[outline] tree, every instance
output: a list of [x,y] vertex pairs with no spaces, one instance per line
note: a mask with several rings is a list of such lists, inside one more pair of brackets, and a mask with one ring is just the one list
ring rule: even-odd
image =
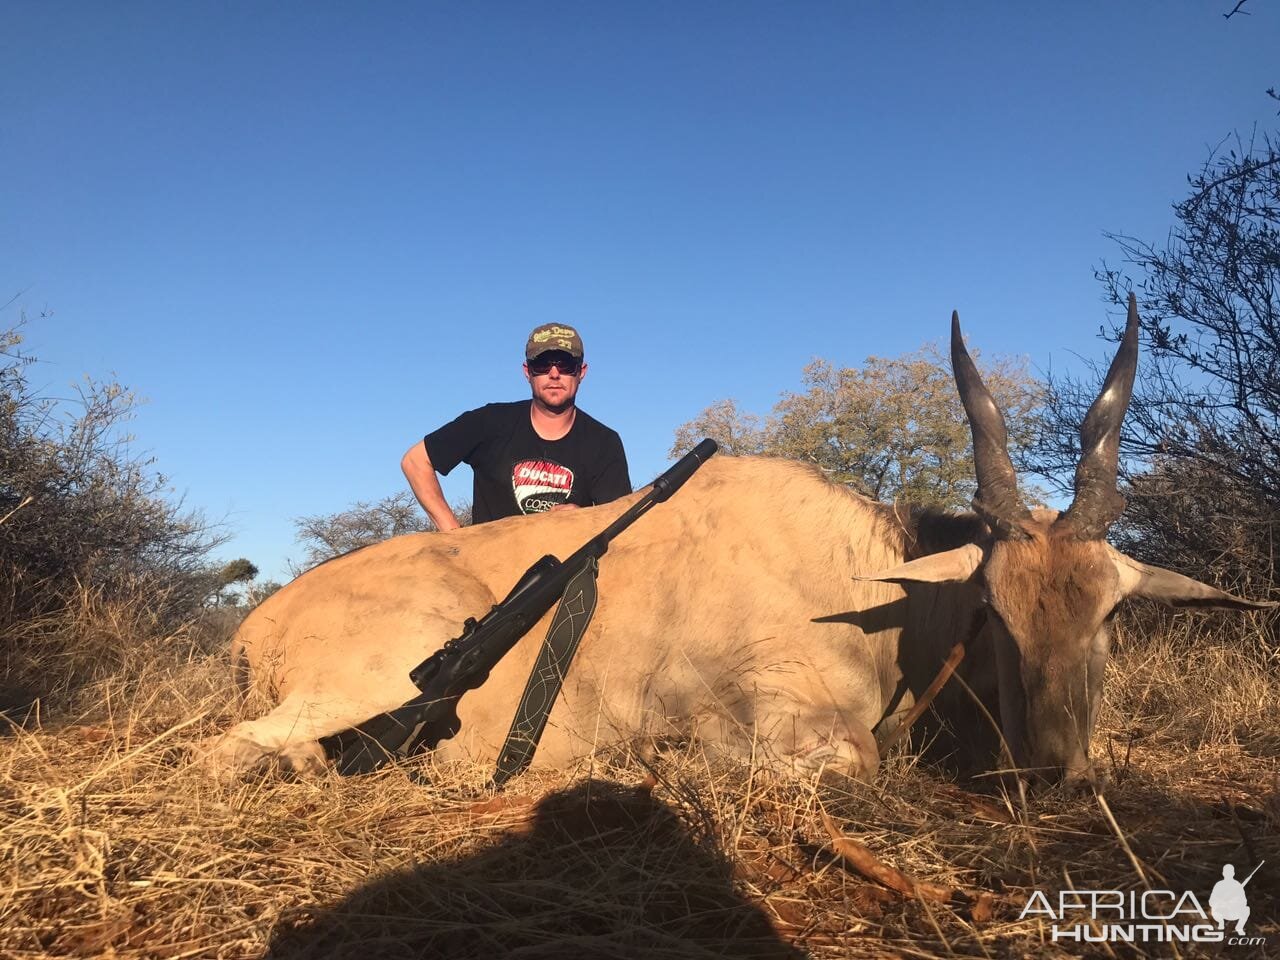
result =
[[[1190,196],[1173,207],[1176,222],[1165,244],[1158,247],[1129,236],[1111,235],[1124,257],[1121,269],[1104,265],[1096,272],[1111,303],[1122,304],[1131,288],[1139,294],[1143,351],[1138,380],[1121,437],[1121,469],[1129,508],[1112,533],[1127,551],[1147,560],[1173,566],[1199,578],[1259,589],[1277,585],[1277,518],[1280,513],[1280,143],[1268,136],[1214,153],[1190,181]],[[1100,370],[1090,378],[1053,381],[1049,394],[1049,426],[1035,454],[1039,471],[1062,484],[1078,452],[1077,425],[1096,388]]]
[[[802,370],[803,392],[784,394],[765,420],[740,411],[733,400],[720,401],[677,430],[672,456],[706,435],[718,440],[727,455],[760,454],[813,462],[833,481],[846,484],[877,500],[902,499],[924,505],[967,507],[975,488],[969,426],[952,379],[949,362],[934,344],[898,358],[869,357],[861,368],[840,368],[824,360],[815,360]],[[1027,442],[1037,431],[1040,388],[1023,361],[1006,359],[982,366],[983,377],[1007,416],[1012,447]]]
[[719,454],[726,456],[760,455],[765,452],[766,441],[760,418],[752,414],[740,410],[733,399],[724,399],[709,406],[692,421],[686,423],[677,428],[675,440],[669,456],[674,457],[681,456],[705,437],[715,438],[719,446]]
[[66,593],[85,587],[111,591],[119,585],[145,579],[176,604],[175,614],[183,619],[207,597],[210,570],[206,555],[227,536],[169,497],[166,477],[153,471],[154,459],[137,454],[125,428],[139,402],[133,393],[118,383],[84,378],[72,399],[60,400],[32,392],[25,376],[33,359],[21,353],[22,322],[0,334],[0,547],[0,568],[10,596],[3,612],[15,620],[36,617],[57,607]]
[[208,553],[226,539],[222,532],[169,496],[167,479],[153,470],[153,459],[137,453],[126,427],[138,402],[133,393],[118,383],[84,378],[71,398],[55,398],[32,389],[27,378],[33,358],[22,353],[24,318],[0,331],[0,700],[23,701],[55,691],[64,693],[119,669],[155,642],[154,653],[189,652],[190,624],[200,619],[221,575],[209,562]]
[[242,597],[231,588],[243,584],[247,592],[252,581],[258,576],[259,570],[252,562],[245,558],[238,558],[209,571],[210,582],[209,601],[212,605],[219,606],[226,605],[239,606]]
[[247,586],[245,594],[245,606],[250,609],[257,606],[284,586],[276,580],[255,581]]
[[[296,575],[333,557],[407,533],[435,531],[434,524],[408,492],[400,492],[373,502],[360,501],[343,511],[295,518],[296,540],[305,550],[303,564],[291,570]],[[470,505],[465,505],[454,511],[463,525],[470,524]]]

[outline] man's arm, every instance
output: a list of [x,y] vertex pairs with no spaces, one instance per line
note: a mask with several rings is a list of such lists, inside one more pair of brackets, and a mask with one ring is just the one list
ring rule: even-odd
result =
[[433,521],[439,531],[455,530],[461,526],[445,498],[434,467],[429,458],[424,442],[418,441],[402,456],[401,467],[417,500]]

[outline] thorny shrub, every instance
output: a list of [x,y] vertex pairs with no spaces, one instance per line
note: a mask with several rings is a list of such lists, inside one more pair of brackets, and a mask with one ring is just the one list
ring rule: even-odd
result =
[[0,711],[23,707],[40,696],[46,710],[86,683],[115,673],[155,644],[183,653],[193,644],[212,641],[198,629],[210,600],[225,586],[220,570],[207,556],[223,539],[201,516],[167,496],[167,480],[152,469],[152,460],[134,451],[131,437],[124,429],[139,400],[118,382],[85,379],[70,398],[54,398],[32,389],[28,374],[35,359],[22,351],[24,318],[0,333]]

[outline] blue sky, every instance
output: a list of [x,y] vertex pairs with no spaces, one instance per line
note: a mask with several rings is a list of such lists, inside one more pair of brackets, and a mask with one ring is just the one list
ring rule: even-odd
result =
[[[528,330],[552,319],[581,327],[591,368],[580,403],[623,435],[637,486],[663,469],[675,427],[722,397],[764,413],[814,356],[849,365],[941,338],[956,307],[975,346],[1060,370],[1105,350],[1095,337],[1107,314],[1091,269],[1114,252],[1103,231],[1162,239],[1191,173],[1232,130],[1275,129],[1277,104],[1262,91],[1280,83],[1280,7],[1255,0],[1228,22],[1230,2],[1113,4],[751,3],[13,3],[6,8],[0,64],[0,302],[19,295],[0,321],[51,310],[27,328],[35,384],[61,396],[83,375],[115,376],[148,399],[131,429],[184,500],[236,533],[223,555],[248,557],[277,579],[300,554],[290,521],[404,489],[398,458],[413,440],[471,406],[528,395],[519,367]],[[470,494],[465,466],[444,483],[451,498]]]

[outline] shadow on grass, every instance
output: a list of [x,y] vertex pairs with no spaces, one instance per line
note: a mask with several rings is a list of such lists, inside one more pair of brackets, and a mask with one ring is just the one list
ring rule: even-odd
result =
[[645,789],[593,781],[547,796],[533,808],[528,824],[477,853],[449,861],[426,864],[381,877],[332,906],[310,908],[281,922],[268,955],[283,960],[310,958],[539,958],[687,958],[716,956],[787,960],[803,955],[778,937],[763,913],[734,890],[729,864],[707,835],[700,835]]
[[14,735],[19,730],[35,725],[39,720],[38,695],[28,686],[0,682],[0,738]]

